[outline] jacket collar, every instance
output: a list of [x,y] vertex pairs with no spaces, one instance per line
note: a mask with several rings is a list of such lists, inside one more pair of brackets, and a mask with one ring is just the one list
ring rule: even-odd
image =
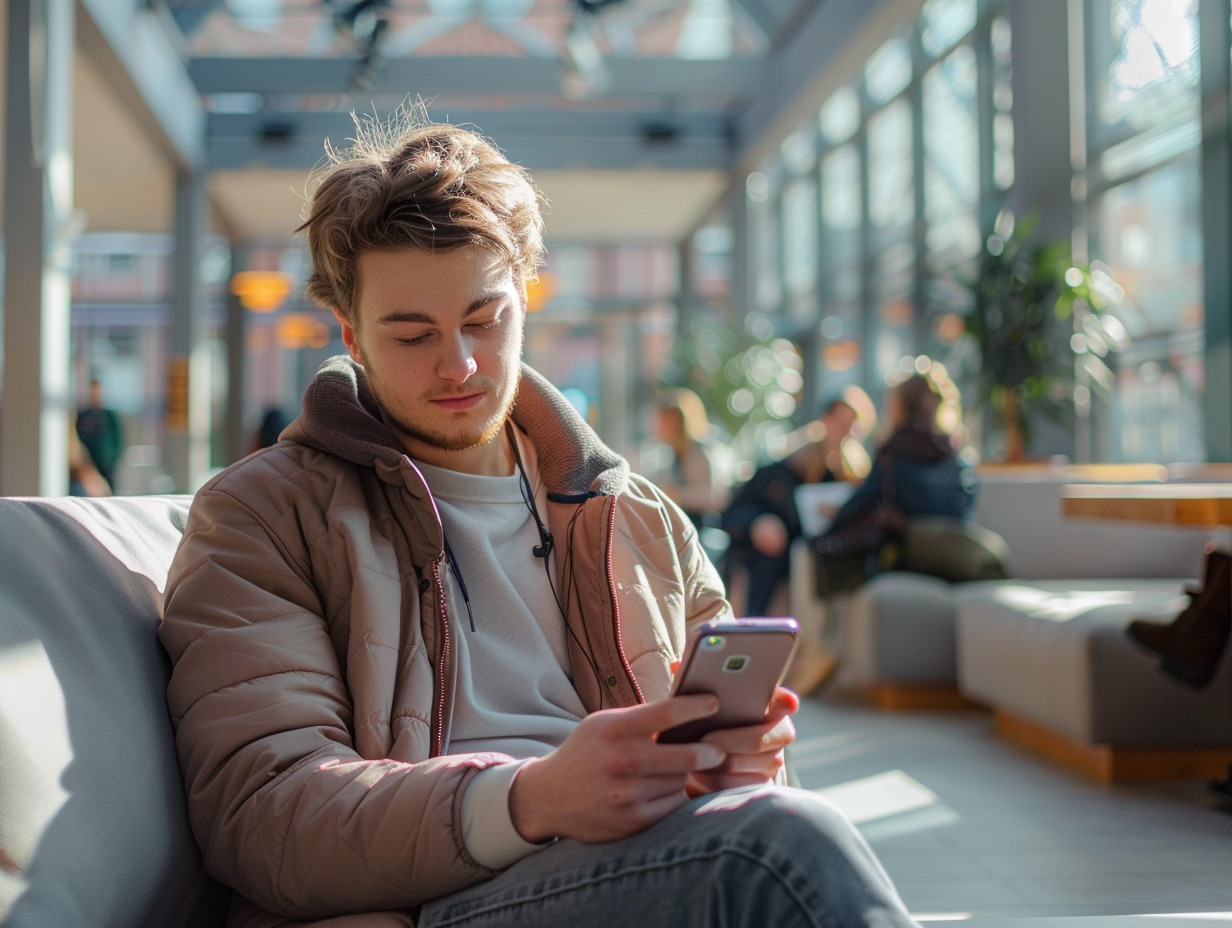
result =
[[[628,486],[629,466],[625,459],[606,446],[563,395],[541,375],[523,363],[518,394],[511,419],[538,450],[540,475],[552,500],[577,502],[592,495],[610,495],[622,492]],[[375,467],[379,473],[398,467],[408,460],[395,433],[386,425],[363,368],[345,354],[326,359],[304,393],[301,415],[289,426],[283,437],[334,455],[361,466]]]

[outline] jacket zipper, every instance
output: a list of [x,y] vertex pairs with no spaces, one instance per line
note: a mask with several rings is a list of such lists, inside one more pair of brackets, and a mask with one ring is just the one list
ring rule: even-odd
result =
[[617,497],[612,495],[608,519],[607,536],[605,542],[605,562],[607,583],[613,611],[614,635],[618,653],[622,666],[636,694],[639,704],[646,701],[639,684],[634,675],[623,648],[619,602],[615,585],[612,558],[614,545],[615,521]]
[[437,666],[437,703],[433,721],[431,757],[437,757],[443,755],[443,744],[446,695],[446,681],[447,667],[451,649],[450,634],[450,625],[447,611],[445,589],[441,576],[441,567],[445,556],[443,552],[433,563],[433,577],[438,597],[441,637],[441,646]]

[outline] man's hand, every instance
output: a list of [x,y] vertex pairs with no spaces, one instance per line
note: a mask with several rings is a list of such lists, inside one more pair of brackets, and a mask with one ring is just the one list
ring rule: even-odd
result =
[[768,557],[777,557],[783,554],[787,549],[789,540],[787,527],[780,517],[771,513],[766,513],[753,520],[749,528],[749,539],[755,549],[762,554]]
[[690,796],[703,795],[739,786],[773,783],[784,766],[784,748],[795,740],[796,731],[790,716],[799,708],[799,696],[787,689],[778,686],[773,694],[765,719],[758,725],[714,731],[703,737],[702,743],[718,746],[726,752],[726,760],[719,766],[694,773],[689,778],[687,789]]
[[717,698],[703,694],[668,698],[629,708],[602,710],[588,715],[554,752],[523,764],[510,786],[509,806],[513,825],[525,840],[536,843],[555,837],[568,837],[592,843],[614,840],[640,832],[688,801],[686,786],[692,773],[722,765],[727,757],[720,744],[657,744],[654,734],[679,724],[713,714],[719,708]]

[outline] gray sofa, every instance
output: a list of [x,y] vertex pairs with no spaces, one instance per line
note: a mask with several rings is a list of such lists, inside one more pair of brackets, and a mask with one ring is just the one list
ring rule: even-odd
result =
[[[1076,477],[1062,473],[996,473],[982,475],[975,520],[999,534],[1008,545],[1011,579],[952,584],[927,576],[902,572],[880,575],[848,598],[822,605],[807,597],[807,580],[793,576],[794,609],[804,613],[826,612],[840,632],[845,664],[838,684],[869,692],[885,707],[976,703],[993,708],[1020,734],[1068,745],[1078,755],[1087,747],[1214,750],[1209,760],[1218,765],[1219,749],[1232,747],[1232,659],[1225,662],[1211,688],[1195,693],[1157,673],[1154,658],[1134,646],[1124,635],[1124,626],[1135,617],[1169,618],[1185,605],[1183,586],[1196,580],[1210,531],[1064,518],[1058,489]],[[793,564],[807,573],[810,564],[800,556]],[[1087,771],[1112,777],[1107,768]]]
[[93,498],[0,499],[0,859],[0,923],[9,928],[212,928],[225,922],[228,894],[203,874],[197,846],[189,831],[184,794],[164,698],[169,665],[156,636],[162,589],[186,517],[189,496]]

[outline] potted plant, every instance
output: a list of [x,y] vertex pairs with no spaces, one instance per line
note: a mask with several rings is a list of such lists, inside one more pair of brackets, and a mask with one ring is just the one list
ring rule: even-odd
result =
[[[973,278],[961,281],[970,294],[970,309],[963,319],[964,335],[974,349],[974,369],[966,372],[975,389],[977,407],[986,406],[1003,435],[1006,461],[1025,461],[1032,415],[1038,414],[1066,424],[1072,422],[1075,344],[1073,318],[1076,310],[1098,314],[1114,303],[1118,294],[1107,270],[1073,264],[1069,241],[1031,242],[1031,236],[1038,223],[1038,213],[1029,213],[1018,223],[1008,211],[1002,211],[979,259]],[[1109,327],[1113,335],[1105,339],[1104,350],[1125,348],[1121,327]]]

